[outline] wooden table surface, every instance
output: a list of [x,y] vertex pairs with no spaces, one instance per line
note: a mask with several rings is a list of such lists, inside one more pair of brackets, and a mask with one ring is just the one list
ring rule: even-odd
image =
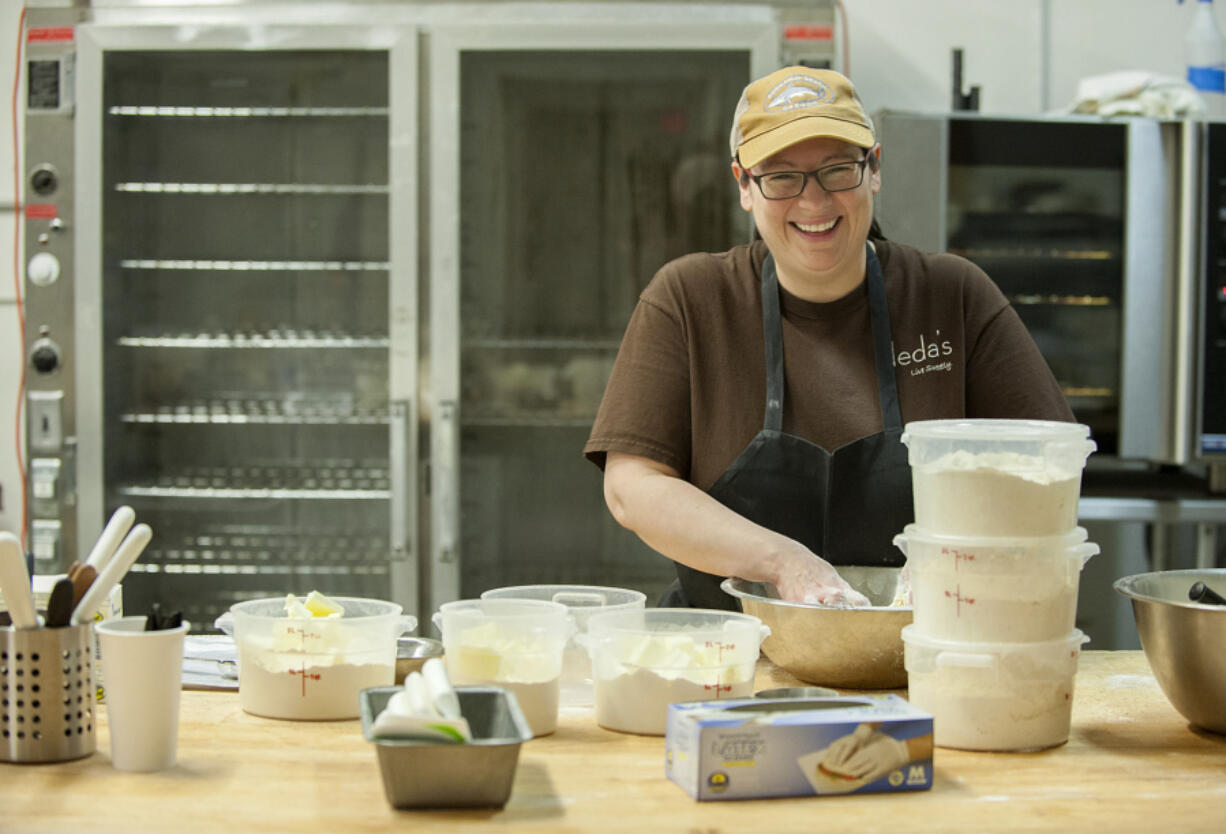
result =
[[[523,746],[510,802],[501,810],[408,812],[393,810],[385,800],[373,746],[362,738],[359,721],[312,723],[262,719],[242,712],[235,692],[183,692],[178,762],[172,770],[151,774],[122,773],[111,768],[104,707],[99,709],[98,752],[75,762],[40,765],[0,764],[0,832],[297,832],[301,834],[513,828],[526,831],[851,832],[1050,830],[1076,832],[1153,831],[1157,832],[1226,831],[1226,737],[1193,730],[1161,693],[1141,651],[1083,652],[1075,686],[1070,742],[1060,747],[1030,754],[973,753],[937,748],[932,791],[731,802],[696,802],[664,776],[664,739],[619,734],[598,728],[592,710],[564,709],[557,732]],[[757,688],[795,684],[789,674],[763,659],[759,665]]]

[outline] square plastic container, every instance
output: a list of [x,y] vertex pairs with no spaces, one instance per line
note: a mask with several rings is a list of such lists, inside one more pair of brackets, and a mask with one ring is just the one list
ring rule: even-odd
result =
[[1049,421],[961,419],[910,422],[905,426],[901,440],[907,445],[912,474],[916,525],[941,534],[977,536],[1052,536],[1070,532],[1076,525],[1081,478],[1087,458],[1096,448],[1086,425]]
[[1089,639],[1077,629],[1062,640],[1031,643],[974,643],[938,640],[918,634],[913,624],[902,629],[909,682],[908,701],[934,716],[934,742],[937,746],[979,751],[1019,751],[1043,749],[1065,743],[1069,734],[1074,679],[1081,645]]
[[669,703],[752,697],[755,669],[762,639],[770,632],[757,617],[738,613],[702,609],[660,608],[596,614],[589,619],[585,642],[591,654],[595,687],[597,723],[608,729],[647,735],[665,735]]
[[438,808],[503,807],[511,794],[521,744],[532,738],[532,732],[512,693],[497,687],[455,687],[462,714],[468,722],[473,737],[471,742],[460,744],[437,741],[377,738],[373,733],[374,721],[386,706],[388,699],[402,687],[366,688],[360,697],[363,737],[375,744],[386,798],[393,807],[401,809]]
[[471,599],[444,603],[432,619],[441,632],[448,678],[456,685],[492,685],[505,688],[512,692],[535,735],[546,735],[556,730],[564,649],[574,629],[565,605],[553,601],[521,599]]
[[[552,601],[565,605],[576,629],[576,636],[586,634],[588,621],[594,614],[645,608],[646,594],[636,590],[600,586],[551,584],[515,586],[487,590],[481,594],[481,599],[531,599]],[[560,705],[564,707],[591,707],[594,703],[594,689],[590,654],[573,636],[564,649],[560,688]]]
[[906,555],[912,599],[914,632],[935,639],[974,642],[1037,642],[1063,639],[1074,630],[1080,577],[1085,562],[1100,550],[1097,544],[1086,542],[1087,534],[1083,527],[1063,536],[1036,538],[965,537],[936,534],[910,524],[893,541]]

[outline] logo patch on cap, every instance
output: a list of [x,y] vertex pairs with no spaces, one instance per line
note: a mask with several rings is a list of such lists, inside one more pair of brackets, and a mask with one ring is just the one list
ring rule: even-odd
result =
[[819,105],[830,102],[832,95],[830,88],[825,84],[811,77],[797,74],[787,77],[769,91],[763,103],[763,110],[767,112],[781,112]]

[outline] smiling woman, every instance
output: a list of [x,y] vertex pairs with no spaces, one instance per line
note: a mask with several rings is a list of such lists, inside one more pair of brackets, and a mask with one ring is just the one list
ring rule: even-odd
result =
[[677,564],[678,580],[662,604],[735,609],[738,603],[718,586],[728,576],[774,585],[781,600],[852,606],[868,604],[831,565],[898,566],[904,559],[890,541],[913,517],[910,468],[900,437],[904,420],[980,417],[1072,420],[1068,405],[1027,331],[998,289],[980,269],[958,256],[927,253],[883,239],[873,221],[874,197],[882,186],[880,145],[852,83],[838,72],[788,66],[748,85],[735,110],[729,146],[742,209],[751,213],[762,240],[717,254],[691,254],[665,265],[641,295],[627,330],[584,453],[604,470],[605,498],[616,520]]

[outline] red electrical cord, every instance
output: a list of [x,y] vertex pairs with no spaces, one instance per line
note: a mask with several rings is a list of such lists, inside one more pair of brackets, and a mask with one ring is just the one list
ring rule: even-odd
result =
[[21,217],[22,213],[21,196],[20,148],[18,133],[18,109],[22,64],[22,50],[24,34],[25,6],[20,13],[17,29],[16,64],[14,76],[11,111],[13,159],[14,217],[13,250],[13,268],[14,294],[20,342],[20,367],[18,380],[15,415],[15,445],[20,481],[21,509],[19,534],[24,550],[27,546],[28,504],[23,447],[23,431],[25,371],[25,321],[22,294],[20,257]]

